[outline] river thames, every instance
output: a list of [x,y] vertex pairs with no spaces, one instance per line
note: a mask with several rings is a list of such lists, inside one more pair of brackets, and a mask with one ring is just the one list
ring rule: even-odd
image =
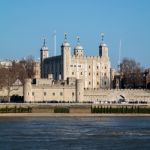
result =
[[101,150],[134,150],[132,149],[141,150],[150,150],[150,117],[20,117],[16,118],[12,117],[5,117],[0,119],[0,150]]

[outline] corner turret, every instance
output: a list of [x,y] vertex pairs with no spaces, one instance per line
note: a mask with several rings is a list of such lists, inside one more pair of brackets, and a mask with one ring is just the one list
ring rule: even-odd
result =
[[46,45],[46,40],[44,39],[43,45],[40,51],[40,55],[41,67],[41,78],[44,78],[44,68],[43,70],[44,66],[44,60],[46,57],[47,59],[49,55],[48,54],[48,47]]
[[102,57],[108,58],[108,48],[105,42],[104,41],[104,33],[101,33],[101,38],[102,38],[99,48],[99,56]]
[[83,57],[84,55],[84,50],[82,46],[80,44],[80,39],[81,38],[77,37],[77,44],[75,48],[74,49],[74,55],[77,57]]
[[65,38],[63,43],[61,47],[61,54],[62,68],[61,73],[62,71],[62,79],[65,80],[66,80],[70,73],[69,70],[70,72],[69,66],[70,68],[71,60],[71,47],[67,40],[67,35],[65,32]]

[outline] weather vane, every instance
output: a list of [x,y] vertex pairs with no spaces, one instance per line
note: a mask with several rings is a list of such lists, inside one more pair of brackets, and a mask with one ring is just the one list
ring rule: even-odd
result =
[[67,41],[67,33],[66,32],[64,33],[65,37],[65,41]]
[[43,40],[43,45],[45,48],[46,44],[46,37],[44,35]]
[[78,45],[80,42],[80,38],[81,37],[77,36],[77,41]]
[[104,41],[104,33],[99,34],[101,35],[102,41]]

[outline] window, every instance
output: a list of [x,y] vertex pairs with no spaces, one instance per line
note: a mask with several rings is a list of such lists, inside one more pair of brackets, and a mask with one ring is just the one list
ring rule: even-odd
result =
[[99,69],[99,66],[97,66],[97,69]]
[[34,92],[32,92],[32,96],[34,96]]
[[55,93],[52,93],[53,96],[55,96]]
[[60,96],[64,95],[62,94],[64,93],[60,92]]
[[46,96],[46,92],[44,92],[44,96]]
[[82,75],[82,71],[80,74]]
[[89,75],[90,77],[90,72]]
[[89,68],[90,70],[90,66],[89,64]]
[[97,77],[99,75],[97,72]]
[[72,96],[74,96],[74,92],[72,92]]
[[97,82],[97,85],[99,85],[99,82]]
[[107,69],[106,65],[105,68],[106,69]]
[[74,75],[74,72],[72,72],[72,75]]
[[89,82],[89,85],[91,85],[91,82]]
[[106,76],[106,73],[104,73],[104,76]]
[[106,81],[105,80],[104,85],[106,85]]

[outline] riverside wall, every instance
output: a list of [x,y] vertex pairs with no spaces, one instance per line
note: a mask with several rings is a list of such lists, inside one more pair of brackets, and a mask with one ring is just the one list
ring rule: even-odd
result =
[[[148,110],[148,113],[149,115],[150,113],[150,105],[146,104],[128,104],[124,105],[118,104],[85,104],[81,103],[71,104],[67,103],[61,104],[60,103],[54,104],[46,104],[28,103],[8,103],[6,104],[0,104],[0,115],[6,113],[37,113],[41,114],[44,113],[51,114],[56,113],[55,110],[57,108],[64,109],[64,108],[69,110],[68,113],[75,114],[91,114],[92,112],[92,108],[94,108],[93,110],[98,108],[98,110],[103,108],[104,112],[99,112],[102,113],[108,113],[110,112],[105,112],[109,109],[115,109],[116,111],[116,107],[118,110],[123,109],[130,109],[130,111],[134,108],[142,109],[144,110]],[[134,111],[131,113],[137,113],[139,112]],[[63,113],[65,112],[60,112]],[[147,113],[147,112],[143,112],[146,113]],[[117,111],[116,113],[118,113]]]

